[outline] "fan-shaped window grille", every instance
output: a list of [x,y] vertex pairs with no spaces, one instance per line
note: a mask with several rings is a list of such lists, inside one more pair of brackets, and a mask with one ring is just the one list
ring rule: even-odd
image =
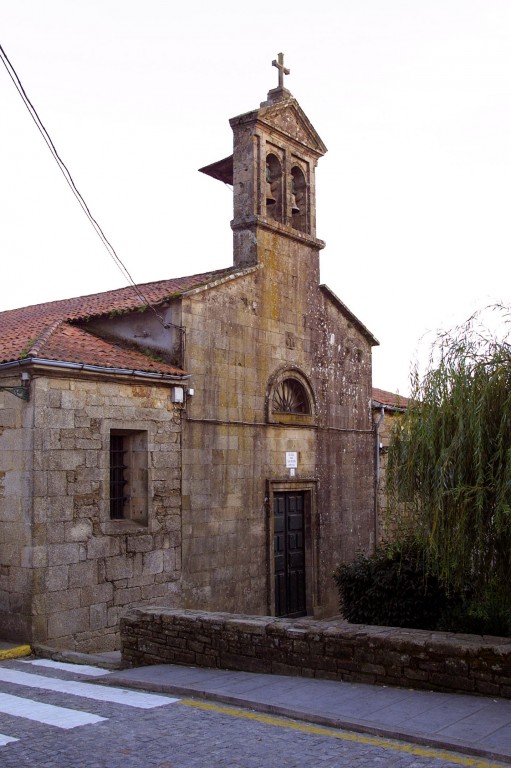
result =
[[284,380],[275,388],[273,396],[273,413],[285,413],[306,414],[310,414],[310,406],[308,397],[304,388],[296,379],[289,378]]

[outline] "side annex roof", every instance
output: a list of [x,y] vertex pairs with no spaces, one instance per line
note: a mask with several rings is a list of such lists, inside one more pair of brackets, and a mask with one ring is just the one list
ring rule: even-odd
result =
[[144,312],[179,297],[185,292],[213,283],[237,271],[232,268],[138,285],[136,289],[131,286],[105,292],[24,307],[0,312],[0,365],[5,368],[10,363],[48,360],[130,370],[146,371],[174,376],[184,376],[184,371],[163,361],[157,361],[146,355],[143,350],[124,344],[119,340],[101,336],[87,328],[87,321],[93,318],[115,316],[137,311]]

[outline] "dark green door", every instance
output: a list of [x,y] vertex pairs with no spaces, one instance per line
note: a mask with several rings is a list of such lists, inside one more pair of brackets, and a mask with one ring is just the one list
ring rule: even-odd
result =
[[305,587],[305,546],[304,523],[304,493],[279,492],[274,495],[274,542],[275,564],[275,612],[277,616],[297,616],[306,614]]

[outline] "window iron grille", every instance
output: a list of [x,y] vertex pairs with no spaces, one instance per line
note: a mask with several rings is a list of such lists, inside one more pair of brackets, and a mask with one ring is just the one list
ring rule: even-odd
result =
[[308,398],[303,386],[296,379],[285,379],[276,387],[273,397],[273,412],[278,413],[310,414],[310,410]]
[[127,481],[125,474],[127,467],[125,460],[126,449],[124,435],[110,435],[110,515],[111,519],[124,519],[124,508],[127,501],[124,491]]

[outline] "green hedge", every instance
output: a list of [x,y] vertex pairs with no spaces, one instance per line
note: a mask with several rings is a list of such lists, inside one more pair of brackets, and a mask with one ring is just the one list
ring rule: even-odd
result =
[[448,595],[442,584],[431,572],[431,563],[427,569],[424,555],[416,544],[408,544],[393,549],[386,545],[378,548],[374,555],[368,557],[361,554],[352,563],[339,565],[333,575],[339,591],[341,612],[347,620],[353,623],[446,631],[511,637],[511,602],[509,589],[503,591],[495,581],[491,581],[482,596],[471,587],[471,579],[467,577],[465,591],[460,594]]
[[345,618],[353,623],[428,629],[435,629],[442,615],[445,615],[451,602],[446,593],[435,577],[427,574],[423,556],[417,551],[392,551],[385,547],[381,547],[370,558],[360,554],[353,563],[339,565],[333,575],[339,590],[341,610]]

